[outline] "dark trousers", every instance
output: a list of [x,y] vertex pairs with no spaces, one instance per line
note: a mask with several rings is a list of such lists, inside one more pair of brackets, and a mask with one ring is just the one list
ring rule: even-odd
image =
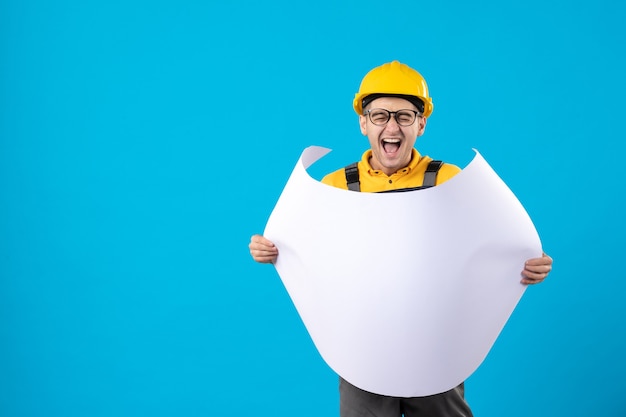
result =
[[400,397],[393,397],[375,394],[362,390],[350,384],[340,377],[340,417],[462,417],[473,417],[472,413],[464,398],[464,383],[449,391],[431,396],[406,398]]

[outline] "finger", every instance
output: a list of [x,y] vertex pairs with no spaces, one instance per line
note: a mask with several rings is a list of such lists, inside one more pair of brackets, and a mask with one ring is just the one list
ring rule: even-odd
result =
[[531,279],[542,279],[546,277],[547,276],[547,272],[536,271],[524,270],[522,273],[523,277]]
[[530,284],[530,285],[539,283],[543,281],[547,277],[548,273],[549,272],[536,272],[526,269],[522,272],[523,279],[520,281],[524,284]]
[[538,265],[526,264],[525,267],[524,271],[530,272],[531,273],[544,274],[548,274],[552,269],[552,265],[544,265],[546,264]]
[[276,257],[270,256],[260,256],[258,257],[253,257],[254,261],[258,262],[259,263],[272,263],[275,261]]
[[536,258],[530,259],[526,261],[525,265],[530,266],[542,266],[544,265],[551,266],[553,262],[551,258],[546,256],[547,257]]
[[261,235],[253,235],[251,239],[251,243],[255,243],[263,245],[272,247],[275,246],[270,240]]
[[277,250],[264,250],[254,249],[250,251],[251,255],[255,258],[268,257],[276,257],[278,253]]
[[252,241],[249,245],[250,250],[269,251],[275,251],[277,250],[275,246],[270,242],[263,242]]
[[278,249],[274,246],[270,246],[258,243],[251,243],[249,246],[250,251],[252,254],[267,255],[272,256],[270,255],[275,255],[278,253]]
[[544,279],[537,279],[527,278],[523,278],[521,281],[522,284],[529,285],[534,285],[543,282]]
[[264,263],[273,263],[277,258],[277,253],[272,253],[265,251],[251,251],[251,255],[253,259],[257,262]]

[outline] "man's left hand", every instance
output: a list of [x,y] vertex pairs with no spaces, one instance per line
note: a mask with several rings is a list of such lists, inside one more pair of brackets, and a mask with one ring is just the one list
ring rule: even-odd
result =
[[521,281],[522,284],[532,285],[540,283],[545,279],[552,269],[552,265],[553,261],[551,257],[544,253],[542,257],[530,259],[526,261],[524,270],[522,272],[523,277]]

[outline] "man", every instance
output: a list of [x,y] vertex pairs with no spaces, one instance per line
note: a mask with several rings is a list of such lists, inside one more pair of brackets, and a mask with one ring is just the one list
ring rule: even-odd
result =
[[[458,167],[447,163],[439,164],[433,163],[431,158],[421,155],[414,147],[417,138],[423,134],[433,107],[424,78],[415,70],[396,60],[371,70],[363,79],[354,100],[353,106],[358,115],[361,133],[368,138],[370,146],[356,166],[343,168],[325,176],[321,182],[340,188],[364,192],[384,192],[420,188],[441,184],[461,171]],[[464,398],[464,388],[463,384],[447,392],[425,397],[406,398],[385,396],[363,391],[340,378],[340,417],[356,417],[365,416],[388,417],[466,417],[473,415]],[[542,282],[552,269],[552,259],[544,253],[542,257],[528,260],[521,271],[521,283],[530,285]],[[252,258],[259,263],[274,263],[278,255],[278,250],[272,242],[260,235],[252,235],[249,247]]]

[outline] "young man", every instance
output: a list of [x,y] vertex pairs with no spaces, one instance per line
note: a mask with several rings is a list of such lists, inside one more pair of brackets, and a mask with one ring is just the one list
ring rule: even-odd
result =
[[[358,115],[361,132],[368,138],[370,146],[355,167],[338,170],[325,176],[321,182],[340,188],[364,192],[377,192],[412,189],[441,184],[461,171],[458,167],[450,164],[432,165],[430,157],[421,155],[414,147],[417,138],[423,134],[433,107],[424,78],[415,70],[396,60],[371,70],[363,79],[354,100],[353,106]],[[365,416],[388,417],[472,417],[471,411],[464,398],[463,384],[447,392],[425,397],[406,398],[385,396],[363,391],[340,378],[340,417],[356,417]],[[528,260],[521,271],[523,284],[537,284],[544,280],[552,268],[552,259],[544,253],[542,257]],[[252,235],[249,247],[252,258],[259,263],[273,263],[278,255],[278,250],[272,242],[260,235]]]

